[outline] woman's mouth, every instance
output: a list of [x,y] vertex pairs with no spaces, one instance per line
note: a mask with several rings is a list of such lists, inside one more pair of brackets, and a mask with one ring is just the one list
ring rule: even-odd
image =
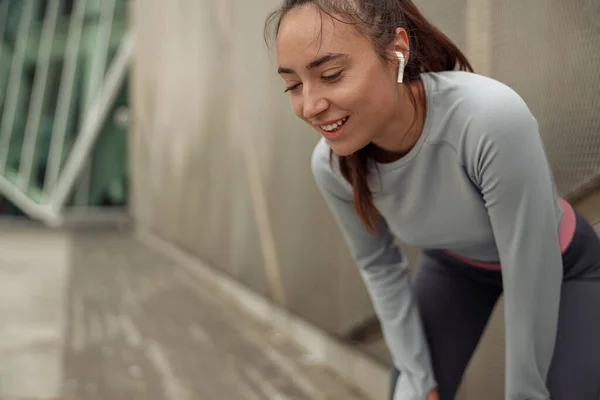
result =
[[342,129],[345,125],[349,117],[345,117],[333,123],[325,125],[319,125],[319,129],[322,135],[327,139],[334,139],[340,137],[342,133],[343,129]]

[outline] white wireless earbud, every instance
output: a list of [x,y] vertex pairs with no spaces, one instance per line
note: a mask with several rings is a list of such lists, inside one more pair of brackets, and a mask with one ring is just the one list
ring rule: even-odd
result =
[[403,82],[403,77],[405,66],[405,59],[403,53],[402,53],[398,51],[395,53],[399,60],[399,67],[398,76],[397,80],[399,84]]

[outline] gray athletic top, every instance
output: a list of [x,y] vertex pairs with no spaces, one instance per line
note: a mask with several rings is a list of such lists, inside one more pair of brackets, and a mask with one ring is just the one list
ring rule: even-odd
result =
[[453,71],[422,74],[426,97],[427,111],[423,132],[413,149],[405,156],[392,163],[371,165],[370,185],[374,193],[374,203],[385,221],[379,226],[378,235],[369,234],[358,218],[352,203],[351,187],[342,177],[335,154],[332,169],[329,162],[329,146],[322,139],[313,151],[312,170],[318,186],[337,220],[370,294],[396,367],[401,373],[395,396],[396,400],[421,400],[436,385],[418,311],[412,297],[406,260],[395,243],[395,237],[408,245],[426,249],[445,249],[472,260],[501,263],[505,303],[506,355],[506,399],[549,399],[545,382],[554,349],[563,268],[558,235],[558,230],[563,213],[538,131],[537,122],[520,96],[507,86],[492,79],[471,73]]

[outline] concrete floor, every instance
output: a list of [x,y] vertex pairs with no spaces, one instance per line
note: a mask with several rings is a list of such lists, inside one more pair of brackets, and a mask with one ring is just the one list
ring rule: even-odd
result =
[[65,293],[69,261],[69,240],[61,233],[51,234],[35,229],[12,226],[8,232],[3,226],[0,230],[0,322],[0,399],[50,399],[59,397],[62,377],[61,368],[64,345],[64,327],[66,322],[65,301]]
[[226,298],[178,265],[143,246],[126,234],[113,232],[49,232],[39,227],[14,225],[0,227],[0,361],[0,400],[184,400],[335,399],[354,400],[365,399],[346,382],[321,366],[312,364],[302,352],[268,327],[253,320],[230,304]]

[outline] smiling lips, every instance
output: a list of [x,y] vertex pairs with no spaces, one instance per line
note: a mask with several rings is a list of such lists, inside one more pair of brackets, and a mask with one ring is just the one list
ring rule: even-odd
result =
[[321,134],[327,139],[334,139],[339,138],[342,134],[343,128],[349,117],[345,117],[339,120],[328,124],[322,125],[315,125],[318,129]]

